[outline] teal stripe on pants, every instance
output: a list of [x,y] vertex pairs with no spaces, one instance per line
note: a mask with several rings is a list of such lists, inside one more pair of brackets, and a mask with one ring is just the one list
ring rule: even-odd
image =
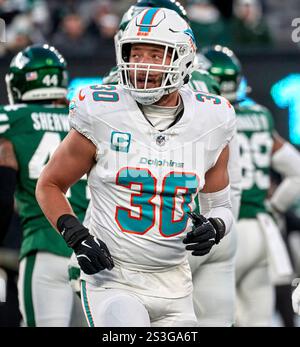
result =
[[86,283],[83,279],[82,282],[82,290],[84,306],[90,327],[94,327],[94,324],[92,316],[89,305],[86,290]]

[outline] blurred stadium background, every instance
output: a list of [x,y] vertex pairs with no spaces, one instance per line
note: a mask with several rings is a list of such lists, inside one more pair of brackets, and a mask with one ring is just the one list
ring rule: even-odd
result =
[[[269,108],[273,113],[278,131],[284,137],[300,148],[300,32],[298,43],[293,40],[297,36],[292,23],[294,19],[299,17],[300,27],[300,0],[182,0],[181,2],[188,12],[199,48],[218,43],[228,46],[234,50],[242,63],[247,82],[252,91],[250,97]],[[6,22],[6,43],[0,43],[0,104],[7,103],[6,91],[4,77],[11,59],[14,54],[29,44],[45,42],[56,46],[67,59],[71,77],[71,87],[75,88],[80,84],[89,80],[100,80],[115,64],[114,35],[124,12],[137,1],[128,0],[0,0],[0,17]],[[11,231],[8,235],[0,252],[0,265],[8,269],[4,276],[8,276],[10,285],[7,291],[6,305],[0,303],[0,326],[13,326],[18,324],[20,318],[17,308],[15,281],[17,273],[16,262],[20,238],[17,218],[11,227]],[[279,319],[274,321],[274,325],[285,324]],[[300,218],[299,207],[295,216]]]

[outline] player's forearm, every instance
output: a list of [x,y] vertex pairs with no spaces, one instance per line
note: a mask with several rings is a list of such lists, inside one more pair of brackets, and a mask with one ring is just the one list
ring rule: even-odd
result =
[[36,198],[42,210],[46,217],[55,229],[57,229],[57,222],[58,218],[62,215],[67,214],[75,215],[73,211],[71,206],[68,201],[63,190],[55,184],[46,180],[42,176],[38,181],[36,189]]
[[229,232],[232,226],[234,218],[232,212],[232,207],[230,199],[230,186],[227,187],[217,192],[209,193],[200,193],[199,198],[201,209],[201,213],[207,218],[221,218],[225,225],[225,235]]
[[14,208],[14,195],[17,179],[18,165],[13,146],[11,142],[3,138],[0,138],[0,245],[4,238],[7,231],[13,214]]
[[16,184],[17,172],[16,170],[10,167],[0,165],[0,224],[0,244],[1,244],[8,230],[8,229],[14,209],[14,193]]
[[272,207],[277,211],[281,213],[285,213],[291,206],[300,196],[300,176],[298,177],[294,176],[296,177],[288,177],[284,179],[275,191],[270,200],[271,207]]
[[283,213],[287,210],[290,206],[300,195],[300,153],[293,146],[286,142],[280,149],[276,151],[272,157],[272,168],[281,174],[285,178],[282,182],[278,187],[272,197],[270,201],[272,206],[279,211]]
[[45,167],[38,181],[36,191],[36,197],[39,204],[45,215],[53,226],[57,228],[57,219],[63,215],[74,215],[72,208],[65,196],[65,194],[70,187],[78,181],[85,174],[90,171],[91,168],[94,163],[95,151],[95,145],[82,135],[75,130],[71,130],[57,149]]

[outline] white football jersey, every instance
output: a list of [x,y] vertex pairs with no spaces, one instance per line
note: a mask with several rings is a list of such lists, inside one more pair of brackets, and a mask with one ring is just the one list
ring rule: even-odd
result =
[[178,122],[163,132],[159,132],[148,122],[135,101],[121,86],[108,86],[99,85],[83,88],[70,104],[70,122],[71,126],[92,141],[97,147],[96,163],[88,176],[88,182],[91,192],[92,209],[89,228],[91,233],[105,242],[115,262],[134,270],[151,271],[158,271],[181,264],[186,258],[185,246],[182,241],[191,222],[185,213],[195,208],[194,199],[205,183],[205,173],[214,166],[221,152],[233,136],[235,127],[235,116],[234,109],[226,99],[204,93],[194,92],[187,88],[181,88],[180,93],[184,106],[184,113]]

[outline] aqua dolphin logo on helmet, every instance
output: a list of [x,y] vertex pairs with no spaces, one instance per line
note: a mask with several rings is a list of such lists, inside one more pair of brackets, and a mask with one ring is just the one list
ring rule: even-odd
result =
[[184,29],[184,33],[191,37],[192,40],[195,45],[196,45],[196,42],[195,37],[193,31],[189,28],[185,30]]
[[[195,46],[192,39],[193,35],[191,30],[186,21],[181,18],[175,11],[167,9],[151,8],[143,11],[131,20],[125,30],[122,37],[118,43],[117,50],[117,60],[120,82],[124,88],[128,90],[135,100],[143,104],[152,104],[160,100],[163,95],[169,94],[180,88],[184,84],[188,82],[189,76],[192,70],[192,65],[195,55]],[[163,49],[164,53],[162,62],[155,64],[156,63],[133,62],[129,60],[131,48],[135,44],[145,44],[159,46]],[[147,87],[149,76],[159,73],[162,75],[160,86],[153,87],[151,88]],[[145,74],[145,81],[143,88],[137,86],[137,72]],[[167,62],[167,56],[171,59]]]
[[185,30],[184,29],[184,33],[190,37],[190,44],[193,50],[196,52],[196,42],[195,37],[193,31],[189,28]]

